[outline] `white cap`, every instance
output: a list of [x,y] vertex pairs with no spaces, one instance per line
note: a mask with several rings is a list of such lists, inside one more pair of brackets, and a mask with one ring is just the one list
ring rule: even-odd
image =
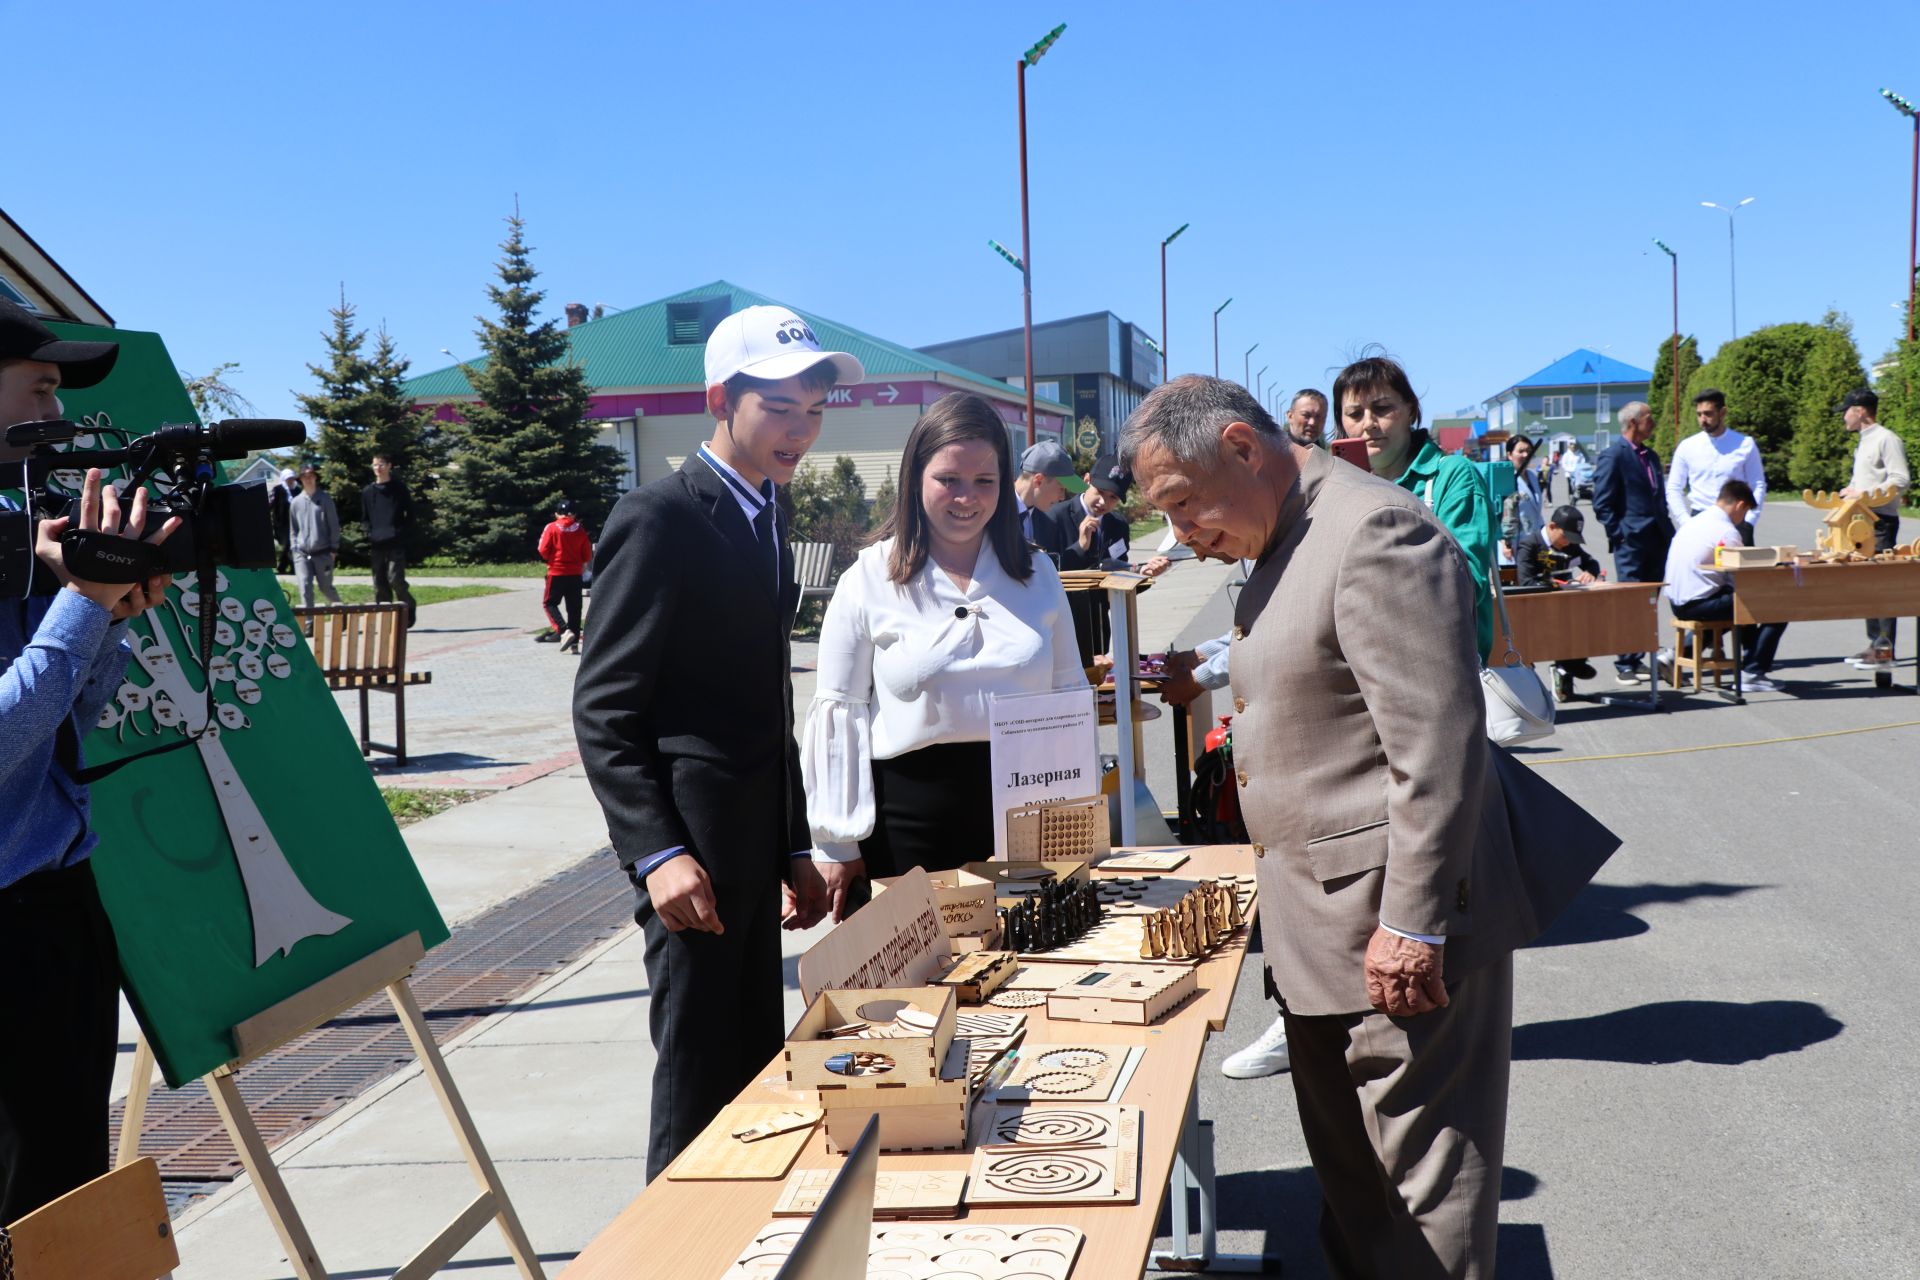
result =
[[739,373],[767,381],[780,381],[800,374],[822,362],[833,363],[840,385],[857,384],[866,377],[861,361],[848,354],[823,351],[810,326],[791,309],[773,306],[752,306],[728,315],[715,327],[705,346],[705,374],[707,387],[723,384]]
[[283,468],[280,473],[280,478],[284,480],[297,478],[294,470],[290,468]]

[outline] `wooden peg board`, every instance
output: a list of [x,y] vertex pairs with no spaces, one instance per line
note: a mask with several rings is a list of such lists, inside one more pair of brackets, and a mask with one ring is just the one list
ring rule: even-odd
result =
[[[664,1173],[670,1181],[775,1179],[784,1177],[811,1135],[822,1113],[818,1109],[799,1108],[789,1104],[730,1104],[688,1145]],[[771,1123],[784,1112],[808,1111],[813,1119],[805,1126],[754,1142],[744,1142],[732,1137],[734,1131]]]
[[[876,1176],[873,1209],[875,1219],[953,1218],[958,1216],[967,1176],[956,1170],[923,1171],[879,1171]],[[775,1217],[812,1216],[840,1171],[834,1167],[797,1170],[787,1182],[772,1211]]]
[[[872,1228],[867,1275],[895,1280],[926,1280],[971,1277],[975,1280],[1069,1280],[1085,1236],[1070,1226],[971,1223],[889,1223]],[[791,1220],[772,1222],[759,1231],[724,1276],[724,1280],[770,1280],[778,1274],[801,1235],[802,1225]],[[858,1276],[835,1276],[830,1280],[861,1280]]]
[[1008,861],[1048,861],[1064,859],[1097,859],[1111,849],[1107,802],[1103,794],[1090,797],[1021,807],[1005,813]]
[[984,1126],[968,1179],[967,1202],[977,1206],[1051,1203],[1134,1203],[1139,1199],[1140,1109],[1114,1106],[1057,1107],[1000,1107]]

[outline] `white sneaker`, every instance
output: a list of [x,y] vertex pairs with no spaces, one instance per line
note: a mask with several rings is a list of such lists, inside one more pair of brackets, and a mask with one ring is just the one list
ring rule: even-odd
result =
[[1777,692],[1781,689],[1780,685],[1766,676],[1750,671],[1742,671],[1740,679],[1743,693],[1748,691],[1757,692]]
[[1263,1077],[1287,1070],[1291,1066],[1283,1016],[1276,1016],[1272,1024],[1252,1044],[1224,1059],[1221,1070],[1226,1077],[1237,1079],[1250,1079]]

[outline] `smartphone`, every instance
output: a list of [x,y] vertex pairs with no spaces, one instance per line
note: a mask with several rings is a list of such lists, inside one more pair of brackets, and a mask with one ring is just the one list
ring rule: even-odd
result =
[[1366,442],[1359,438],[1342,438],[1330,442],[1329,448],[1334,455],[1371,473]]

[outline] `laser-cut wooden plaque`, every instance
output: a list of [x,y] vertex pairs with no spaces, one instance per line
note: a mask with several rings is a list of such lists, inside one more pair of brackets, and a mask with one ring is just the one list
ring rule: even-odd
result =
[[1079,1107],[999,1107],[983,1127],[968,1181],[967,1203],[995,1206],[1038,1203],[1136,1203],[1139,1197],[1140,1111],[1136,1107],[1091,1105]]
[[[1047,1225],[942,1223],[900,1223],[874,1226],[866,1276],[902,1280],[1067,1280],[1086,1237],[1075,1228]],[[801,1224],[790,1220],[772,1222],[758,1232],[722,1280],[771,1280],[777,1276],[801,1234]],[[835,1275],[830,1280],[862,1280],[859,1275]]]

